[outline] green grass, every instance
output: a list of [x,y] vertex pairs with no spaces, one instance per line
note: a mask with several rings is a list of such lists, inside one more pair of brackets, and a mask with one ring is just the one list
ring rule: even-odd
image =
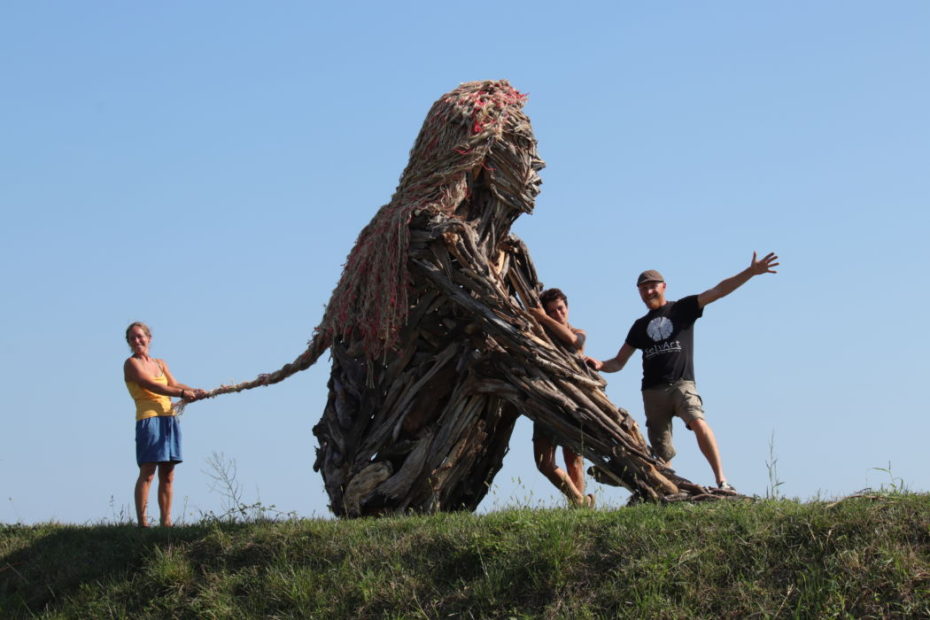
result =
[[739,501],[663,506],[644,505],[614,510],[506,510],[485,515],[457,514],[355,521],[296,520],[235,523],[212,521],[170,529],[139,530],[129,525],[69,526],[52,524],[0,526],[0,617],[322,617],[432,618],[441,617],[733,617],[859,617],[930,616],[930,495],[884,493],[832,503],[781,500]]

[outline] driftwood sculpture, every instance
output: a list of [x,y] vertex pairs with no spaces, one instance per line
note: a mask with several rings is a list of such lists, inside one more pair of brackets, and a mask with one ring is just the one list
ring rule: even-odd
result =
[[653,457],[633,418],[606,398],[603,380],[586,367],[582,358],[553,341],[525,309],[537,306],[541,286],[525,245],[509,231],[518,215],[532,212],[542,166],[529,120],[522,110],[525,98],[505,81],[467,83],[440,98],[431,108],[391,202],[381,208],[358,238],[318,329],[303,354],[279,371],[242,384],[217,388],[209,396],[275,383],[313,364],[329,348],[332,360],[328,402],[314,432],[320,442],[314,469],[321,472],[334,514],[351,517],[415,511],[428,512],[477,508],[502,464],[516,419],[522,414],[547,426],[558,440],[593,461],[598,479],[630,489],[634,500],[657,501],[704,498],[727,494],[689,483]]

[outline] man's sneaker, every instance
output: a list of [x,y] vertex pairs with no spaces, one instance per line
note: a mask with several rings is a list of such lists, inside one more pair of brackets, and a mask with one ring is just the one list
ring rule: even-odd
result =
[[722,490],[734,492],[736,491],[734,487],[725,480],[719,483],[718,486],[719,489]]

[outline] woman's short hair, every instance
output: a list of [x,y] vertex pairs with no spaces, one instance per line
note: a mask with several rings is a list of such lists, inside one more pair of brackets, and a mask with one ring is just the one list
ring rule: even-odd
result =
[[129,339],[130,333],[134,327],[139,327],[143,330],[147,337],[151,339],[152,335],[150,329],[145,323],[136,321],[130,324],[127,328],[125,333],[125,337],[128,343]]

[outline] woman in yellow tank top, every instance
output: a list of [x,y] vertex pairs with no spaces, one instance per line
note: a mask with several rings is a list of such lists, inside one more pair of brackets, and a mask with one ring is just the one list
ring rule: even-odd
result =
[[146,511],[150,487],[157,470],[159,481],[157,493],[160,512],[160,522],[162,526],[171,526],[171,507],[173,496],[174,465],[182,461],[180,446],[180,428],[169,397],[179,397],[186,401],[193,401],[203,397],[206,391],[192,388],[176,381],[164,361],[150,357],[151,330],[144,323],[134,322],[126,329],[126,339],[133,353],[124,363],[124,378],[129,391],[136,404],[136,451],[139,476],[135,485],[134,495],[137,518],[139,527],[148,527]]

